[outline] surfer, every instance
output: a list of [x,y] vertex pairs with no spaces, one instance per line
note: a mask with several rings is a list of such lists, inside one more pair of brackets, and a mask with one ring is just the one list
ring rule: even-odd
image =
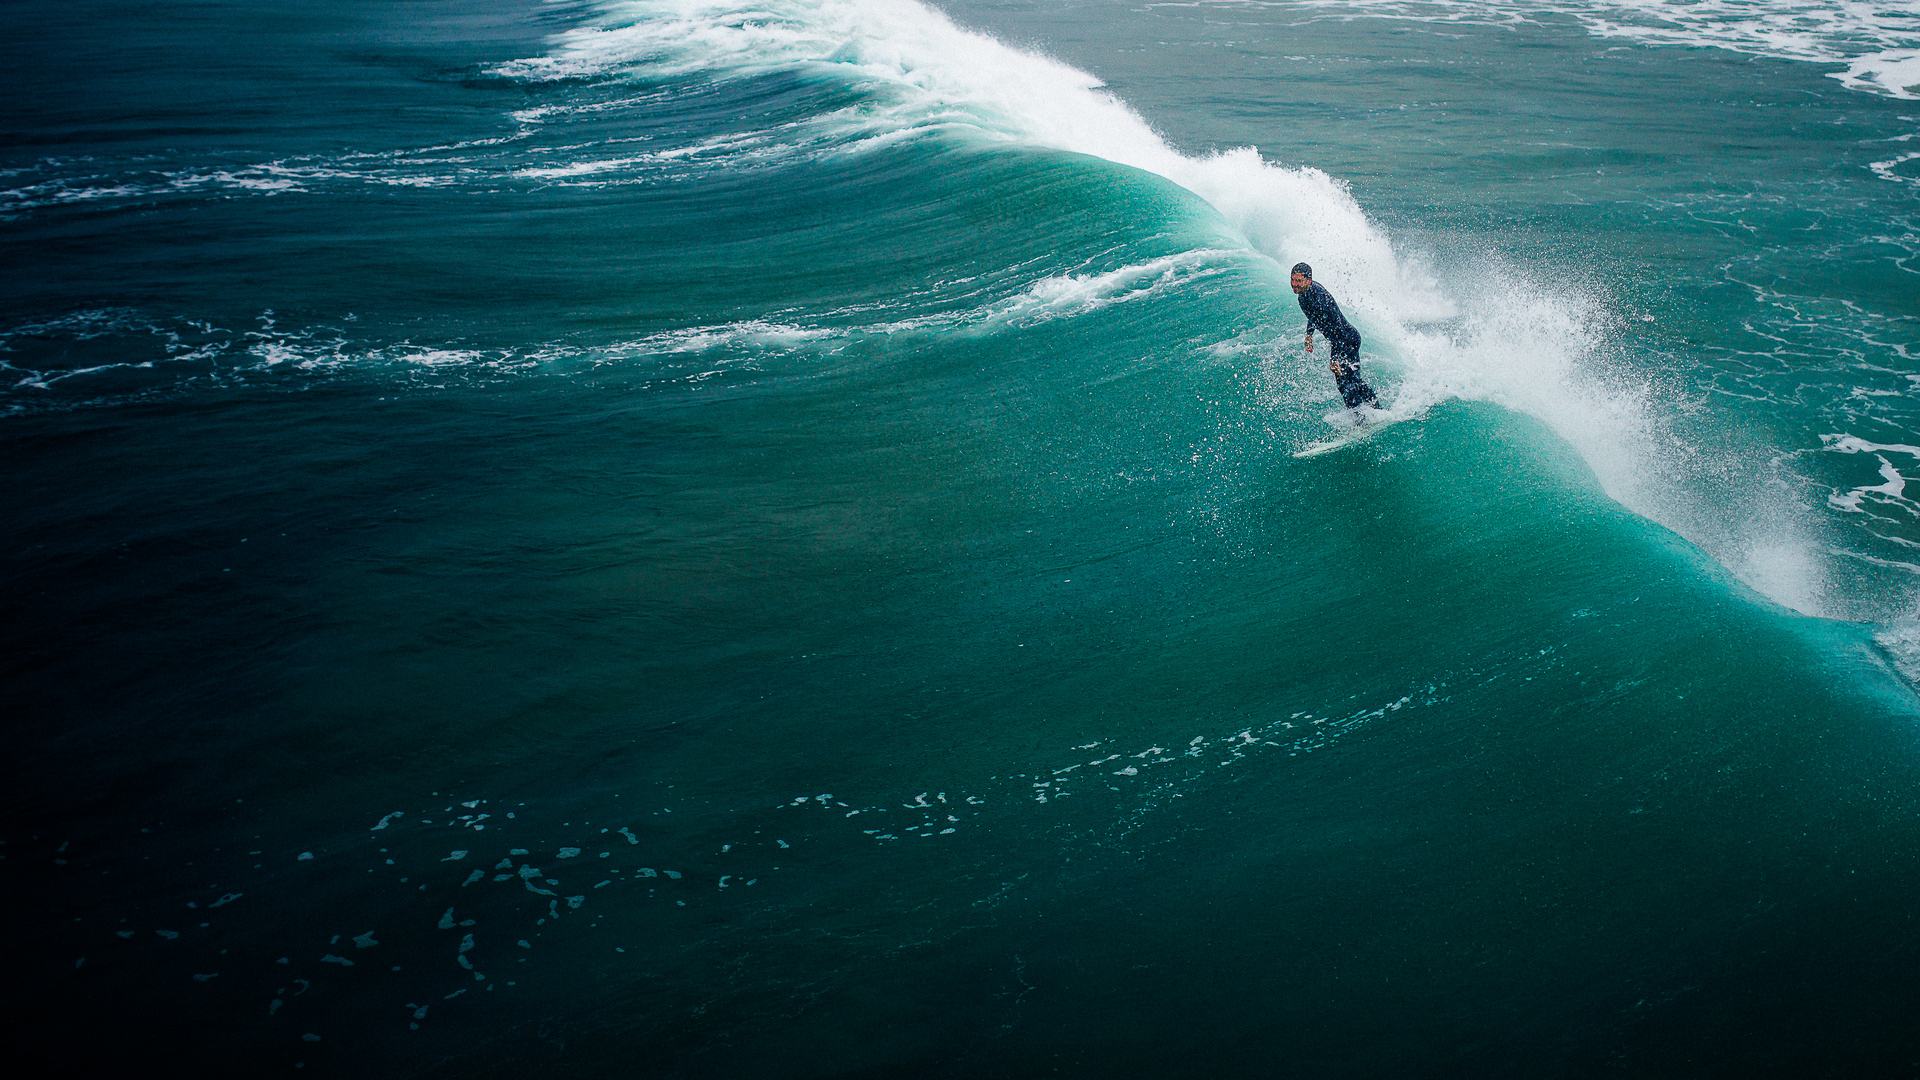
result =
[[1308,320],[1304,346],[1309,354],[1314,353],[1314,333],[1317,328],[1326,336],[1330,347],[1329,369],[1335,377],[1337,387],[1347,407],[1356,410],[1363,405],[1378,406],[1376,396],[1358,370],[1358,352],[1361,336],[1342,315],[1336,302],[1325,287],[1312,280],[1312,269],[1306,262],[1293,265],[1290,278],[1292,290],[1297,294],[1299,305]]

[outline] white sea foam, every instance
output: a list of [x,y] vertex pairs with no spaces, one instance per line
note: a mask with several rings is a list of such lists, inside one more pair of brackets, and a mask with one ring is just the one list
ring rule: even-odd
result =
[[[333,181],[401,187],[444,187],[458,182],[461,174],[440,168],[448,162],[349,154],[337,162],[324,159],[292,159],[226,169],[187,169],[154,172],[141,161],[123,164],[116,173],[101,173],[102,163],[91,159],[82,161],[45,160],[28,169],[14,170],[15,175],[38,173],[43,179],[0,191],[0,220],[45,207],[114,200],[152,200],[173,197],[235,192],[266,196],[311,192],[315,185]],[[389,162],[387,167],[347,167],[347,162]]]
[[[1051,275],[1037,279],[1016,294],[968,309],[930,313],[905,318],[834,326],[810,326],[754,320],[677,329],[605,347],[599,354],[610,360],[688,353],[734,354],[720,363],[737,366],[747,363],[742,354],[774,354],[839,346],[858,339],[923,334],[988,333],[1069,318],[1167,293],[1246,263],[1246,252],[1215,249],[1196,249],[1105,271]],[[870,305],[832,313],[840,316],[884,313],[884,307]]]
[[1210,249],[1197,249],[1104,272],[1050,276],[1034,282],[1021,293],[963,320],[991,328],[1007,325],[1023,325],[1084,314],[1121,303],[1146,299],[1220,272],[1236,259],[1237,253]]
[[425,349],[417,351],[398,351],[396,358],[402,362],[428,368],[473,366],[483,364],[492,358],[475,350],[445,349]]
[[1845,454],[1872,454],[1877,460],[1881,484],[1857,486],[1844,493],[1836,491],[1827,496],[1829,505],[1844,512],[1865,514],[1902,524],[1920,519],[1920,502],[1906,495],[1907,478],[1886,455],[1893,454],[1909,456],[1920,466],[1920,445],[1874,443],[1851,435],[1832,434],[1821,436],[1828,449]]
[[1908,3],[1861,0],[1499,0],[1246,0],[1250,7],[1293,8],[1337,18],[1366,17],[1432,22],[1499,24],[1538,22],[1545,16],[1571,18],[1595,35],[1650,45],[1721,48],[1750,55],[1846,67],[1844,71],[1827,73],[1852,90],[1920,100],[1920,14]]
[[659,160],[658,155],[639,155],[595,160],[581,160],[553,166],[521,168],[513,173],[515,177],[534,179],[572,179],[627,168],[637,164],[651,163]]
[[837,329],[768,322],[763,320],[749,320],[732,324],[684,328],[650,336],[609,350],[612,355],[643,355],[663,353],[697,353],[717,349],[759,348],[778,350],[788,349],[804,344],[845,337],[847,331]]
[[1889,181],[1920,185],[1920,175],[1912,176],[1905,175],[1896,170],[1906,163],[1920,158],[1920,150],[1903,153],[1889,159],[1869,163],[1868,167],[1877,175]]

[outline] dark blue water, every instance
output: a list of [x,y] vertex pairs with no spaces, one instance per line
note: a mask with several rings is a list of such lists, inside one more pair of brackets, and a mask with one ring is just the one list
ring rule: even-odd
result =
[[[1917,1070],[1920,505],[1906,489],[1920,458],[1912,20],[1832,5],[1066,4],[784,2],[759,9],[684,3],[9,5],[1,41],[17,87],[0,124],[0,412],[7,771],[0,816],[9,1042],[40,1071],[415,1076],[1909,1075]],[[1309,260],[1359,329],[1384,422],[1349,442],[1323,355],[1305,355],[1286,267]]]

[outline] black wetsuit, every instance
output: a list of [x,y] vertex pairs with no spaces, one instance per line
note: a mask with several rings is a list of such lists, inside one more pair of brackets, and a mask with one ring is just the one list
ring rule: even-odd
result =
[[1358,368],[1358,354],[1361,338],[1357,330],[1343,317],[1335,300],[1325,288],[1316,281],[1298,296],[1299,306],[1308,319],[1309,329],[1319,331],[1326,339],[1330,348],[1337,388],[1349,409],[1365,404],[1378,404],[1375,395],[1360,374]]

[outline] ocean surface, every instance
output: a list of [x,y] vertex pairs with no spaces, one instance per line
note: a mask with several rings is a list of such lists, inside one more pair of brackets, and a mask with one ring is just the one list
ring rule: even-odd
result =
[[[179,3],[10,1],[0,11],[9,92],[0,108],[0,645],[6,722],[0,846],[7,1059],[35,1075],[446,1077],[1864,1077],[1920,1074],[1920,7],[1835,0],[1275,0],[1268,2],[219,0]],[[1340,404],[1285,278],[1304,259],[1354,322],[1390,423],[1327,454]]]

